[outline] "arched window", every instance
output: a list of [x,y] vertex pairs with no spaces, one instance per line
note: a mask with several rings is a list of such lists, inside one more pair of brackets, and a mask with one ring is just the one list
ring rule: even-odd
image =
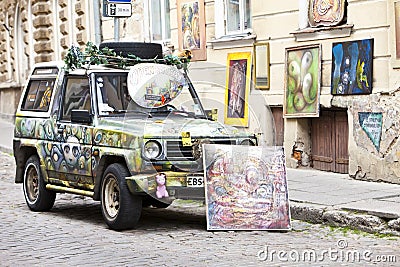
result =
[[15,67],[14,80],[18,83],[23,83],[27,78],[29,70],[28,67],[28,58],[25,52],[25,48],[24,35],[22,20],[21,15],[21,10],[18,3],[15,10],[14,29],[14,56],[15,54],[14,61],[14,69]]
[[71,0],[68,2],[70,2],[68,6],[69,19],[69,33],[68,31],[69,37],[70,45],[75,44],[77,44],[76,31],[76,20],[77,18],[75,10],[76,0]]
[[26,51],[29,51],[28,60],[29,67],[30,71],[32,69],[34,64],[35,64],[35,59],[36,53],[34,49],[34,40],[33,36],[34,30],[33,24],[32,5],[32,0],[28,0],[28,5],[25,7],[27,11],[28,35],[28,50]]
[[58,0],[54,0],[52,4],[53,18],[53,37],[54,43],[53,41],[54,49],[54,60],[61,60],[61,49],[60,23],[59,12],[60,10]]
[[6,28],[6,66],[8,71],[6,72],[7,74],[7,80],[12,80],[12,73],[14,73],[10,70],[12,70],[11,51],[11,40],[10,33],[9,16],[8,12],[6,12],[4,27]]

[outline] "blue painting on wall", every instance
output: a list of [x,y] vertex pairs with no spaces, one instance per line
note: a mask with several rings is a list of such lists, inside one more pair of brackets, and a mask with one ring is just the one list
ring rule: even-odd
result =
[[364,39],[366,40],[351,41],[347,42],[333,43],[332,50],[332,68],[331,91],[333,95],[371,94],[372,90],[372,73],[373,51],[373,39]]

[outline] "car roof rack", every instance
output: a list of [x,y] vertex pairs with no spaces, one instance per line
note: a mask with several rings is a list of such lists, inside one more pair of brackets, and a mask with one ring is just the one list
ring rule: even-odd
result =
[[79,47],[72,45],[64,59],[65,64],[64,69],[67,71],[78,69],[89,69],[93,65],[104,65],[108,67],[115,68],[125,69],[126,67],[133,66],[140,63],[152,63],[174,65],[178,68],[182,68],[186,70],[191,58],[189,57],[180,57],[172,55],[167,55],[162,58],[158,58],[158,54],[155,58],[141,58],[133,54],[129,53],[116,52],[114,49],[103,45],[101,49],[91,42],[88,42],[83,52]]

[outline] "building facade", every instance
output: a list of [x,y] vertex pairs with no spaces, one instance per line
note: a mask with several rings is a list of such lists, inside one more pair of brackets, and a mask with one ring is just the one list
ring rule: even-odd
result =
[[[398,18],[400,14],[400,0],[332,0],[328,1],[310,0],[290,0],[277,2],[268,0],[132,0],[133,13],[132,17],[119,19],[116,25],[113,18],[103,16],[103,0],[3,0],[0,4],[0,113],[3,118],[12,120],[22,87],[34,63],[51,60],[61,60],[71,44],[84,45],[88,40],[97,43],[115,39],[116,31],[120,41],[158,42],[163,44],[166,52],[187,48],[191,49],[194,56],[189,72],[207,108],[217,108],[219,121],[229,121],[230,98],[226,96],[230,90],[230,63],[245,62],[250,71],[246,78],[253,77],[250,85],[244,87],[248,114],[238,121],[260,135],[263,144],[285,146],[287,167],[307,167],[334,172],[347,173],[352,177],[359,179],[400,183],[399,105],[400,65],[400,30]],[[250,60],[242,61],[249,53]],[[119,25],[117,32],[114,26]]]

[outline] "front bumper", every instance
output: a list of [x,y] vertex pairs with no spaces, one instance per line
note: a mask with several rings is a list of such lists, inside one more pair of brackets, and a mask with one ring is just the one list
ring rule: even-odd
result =
[[[132,194],[147,194],[158,200],[166,203],[170,203],[175,199],[192,199],[201,200],[205,199],[204,180],[204,173],[175,172],[171,171],[147,174],[140,174],[128,177],[126,179],[129,189]],[[166,181],[165,186],[157,184],[156,175],[164,174],[166,177]],[[197,180],[194,186],[193,184],[193,180]]]

